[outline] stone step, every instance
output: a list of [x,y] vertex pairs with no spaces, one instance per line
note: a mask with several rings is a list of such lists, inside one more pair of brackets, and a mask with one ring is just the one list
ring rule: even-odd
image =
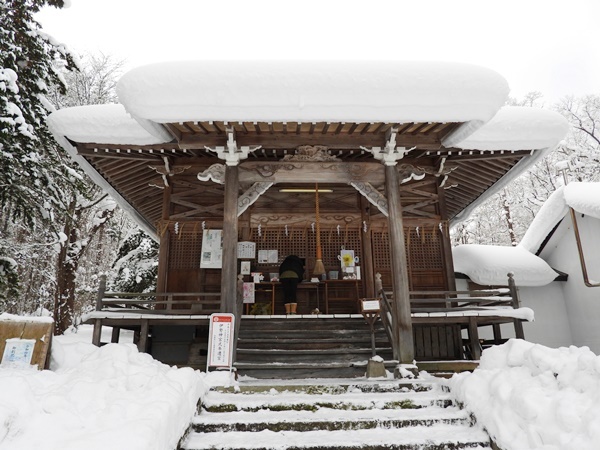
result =
[[446,408],[452,406],[452,400],[448,393],[442,392],[438,389],[433,390],[427,385],[417,385],[410,387],[403,387],[404,391],[385,391],[375,390],[366,392],[358,388],[354,389],[350,385],[344,393],[338,390],[334,393],[322,392],[323,386],[314,386],[305,393],[294,391],[282,391],[272,388],[268,391],[249,391],[232,394],[228,392],[211,391],[204,401],[202,408],[208,412],[217,413],[241,411],[253,412],[264,411],[315,411],[325,408],[344,411],[381,410],[391,409],[398,410],[412,410],[430,407],[437,407]]
[[489,437],[483,430],[464,425],[435,424],[431,426],[419,426],[403,428],[364,430],[346,430],[332,431],[324,430],[300,432],[296,431],[278,432],[265,431],[253,433],[245,432],[230,432],[225,435],[221,433],[191,433],[185,441],[183,447],[188,450],[220,449],[227,450],[267,450],[276,449],[299,450],[311,449],[328,450],[362,449],[375,450],[410,450],[475,449],[484,450],[491,449]]
[[383,428],[402,428],[418,426],[431,426],[436,424],[467,425],[472,425],[472,420],[469,414],[465,411],[455,408],[430,407],[426,408],[404,409],[400,412],[396,409],[366,410],[333,410],[329,408],[320,408],[313,411],[300,411],[292,410],[260,413],[244,411],[228,413],[215,413],[203,412],[195,418],[192,424],[192,428],[195,432],[202,433],[243,431],[250,432],[257,432],[267,430],[277,432],[285,431],[346,430],[353,430]]
[[297,393],[315,395],[327,394],[336,395],[366,393],[395,393],[426,392],[431,391],[434,386],[439,389],[437,381],[384,380],[380,381],[361,380],[357,381],[345,379],[333,379],[331,380],[321,380],[316,384],[308,382],[311,380],[271,380],[267,386],[262,380],[247,380],[235,386],[217,386],[212,388],[211,392],[223,393],[234,394],[250,394],[267,393],[271,395],[281,393]]

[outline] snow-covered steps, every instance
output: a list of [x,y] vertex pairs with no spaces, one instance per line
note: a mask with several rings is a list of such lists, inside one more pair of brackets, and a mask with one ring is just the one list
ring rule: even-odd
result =
[[201,412],[194,418],[191,429],[181,448],[188,450],[221,449],[321,449],[421,449],[425,450],[474,448],[479,449],[490,449],[488,436],[467,413],[453,404],[450,396],[437,381],[405,382],[397,381],[374,381],[362,380],[270,380],[268,385],[256,380],[241,382],[234,388],[214,389],[205,397]]

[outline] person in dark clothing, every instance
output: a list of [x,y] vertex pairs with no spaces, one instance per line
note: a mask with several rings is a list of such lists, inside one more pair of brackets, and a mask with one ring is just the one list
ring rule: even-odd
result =
[[279,280],[282,284],[284,295],[284,299],[286,314],[296,314],[297,305],[296,294],[298,283],[301,282],[304,276],[304,260],[295,255],[288,255],[281,264],[279,270]]

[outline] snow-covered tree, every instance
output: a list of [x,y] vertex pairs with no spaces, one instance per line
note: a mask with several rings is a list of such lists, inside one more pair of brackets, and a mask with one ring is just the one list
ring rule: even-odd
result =
[[127,238],[119,249],[118,258],[114,265],[114,269],[116,273],[115,277],[110,286],[111,290],[122,292],[154,292],[156,289],[156,284],[158,264],[158,244],[142,231],[138,229]]
[[56,195],[56,179],[68,182],[64,162],[45,124],[45,118],[51,106],[46,97],[52,85],[64,90],[64,84],[58,67],[74,68],[75,62],[69,52],[41,30],[33,15],[46,5],[63,7],[63,0],[0,0],[0,204],[3,214],[8,214],[12,217],[22,217],[31,225],[37,216],[47,217],[51,208],[51,197]]

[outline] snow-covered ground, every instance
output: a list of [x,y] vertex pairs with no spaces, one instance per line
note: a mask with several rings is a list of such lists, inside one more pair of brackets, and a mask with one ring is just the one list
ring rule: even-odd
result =
[[98,348],[91,344],[91,326],[81,326],[77,333],[68,333],[53,340],[51,370],[0,368],[0,450],[30,450],[35,448],[50,450],[100,450],[117,449],[162,450],[175,448],[179,439],[188,426],[195,412],[198,399],[204,395],[210,385],[210,380],[202,373],[189,368],[179,369],[165,365],[142,353],[131,343],[111,344]]
[[[91,345],[91,327],[83,326],[75,333],[53,339],[51,370],[0,368],[0,450],[29,450],[35,448],[70,450],[80,449],[101,450],[120,448],[151,450],[172,450],[194,416],[197,403],[211,386],[230,383],[228,374],[218,373],[205,374],[188,368],[179,369],[162,364],[141,353],[131,343],[111,344],[98,348]],[[448,381],[453,393],[489,432],[499,446],[505,450],[590,450],[600,448],[600,358],[586,348],[568,348],[552,349],[524,341],[512,340],[507,343],[484,351],[480,367],[474,372],[457,375]]]
[[472,373],[464,373],[453,377],[449,383],[455,397],[465,405],[466,409],[473,413],[503,450],[596,450],[600,448],[600,358],[587,348],[574,347],[553,349],[521,340],[511,340],[505,344],[485,350],[481,359],[480,367]]

